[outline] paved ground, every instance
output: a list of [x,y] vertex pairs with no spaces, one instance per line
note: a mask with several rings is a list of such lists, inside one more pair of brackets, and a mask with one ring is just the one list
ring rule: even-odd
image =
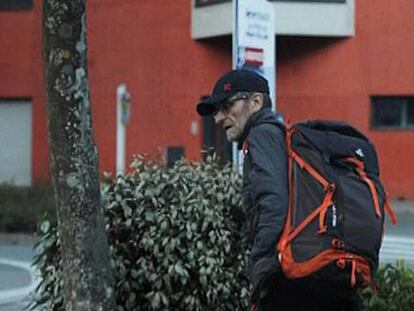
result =
[[394,227],[387,218],[386,227],[386,232],[380,254],[380,263],[393,263],[396,259],[401,258],[405,260],[408,266],[414,269],[414,202],[400,201],[393,201],[392,205],[397,215],[398,222],[396,227]]
[[[24,300],[16,302],[15,302],[3,304],[0,305],[0,311],[25,311],[27,307],[29,302]],[[45,311],[43,310],[36,310],[39,311]]]
[[32,270],[30,267],[34,252],[32,247],[37,239],[32,236],[21,234],[0,234],[0,311],[23,311],[28,302],[26,297],[28,292],[33,289],[33,279]]
[[10,265],[10,264],[0,262],[0,272],[1,278],[0,287],[0,291],[11,289],[17,289],[26,286],[31,283],[31,277],[29,272],[24,269]]

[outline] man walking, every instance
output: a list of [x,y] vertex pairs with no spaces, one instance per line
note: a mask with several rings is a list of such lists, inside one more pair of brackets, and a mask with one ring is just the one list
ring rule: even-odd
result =
[[[288,207],[288,186],[287,157],[284,127],[278,120],[278,116],[271,111],[271,100],[269,96],[269,88],[267,80],[252,71],[242,70],[234,70],[225,74],[216,82],[211,96],[197,105],[197,111],[201,116],[213,115],[216,123],[224,128],[228,140],[238,144],[238,148],[244,152],[243,177],[243,195],[247,210],[247,219],[249,235],[251,243],[251,253],[248,265],[248,273],[252,286],[252,305],[259,310],[357,310],[353,308],[345,308],[345,302],[338,298],[326,297],[329,288],[315,289],[296,281],[287,280],[281,271],[276,246],[283,229]],[[327,299],[320,299],[323,295]]]
[[213,114],[216,123],[224,128],[228,140],[238,143],[239,150],[245,146],[245,155],[243,169],[243,194],[248,213],[248,224],[249,234],[252,246],[248,267],[248,272],[255,295],[259,293],[258,289],[266,279],[280,270],[275,250],[275,246],[282,231],[287,211],[288,197],[287,166],[287,158],[283,131],[277,124],[277,117],[271,110],[271,101],[269,95],[269,87],[267,81],[259,75],[247,70],[235,70],[226,74],[218,80],[214,87],[212,96],[197,105],[197,112],[203,116]]

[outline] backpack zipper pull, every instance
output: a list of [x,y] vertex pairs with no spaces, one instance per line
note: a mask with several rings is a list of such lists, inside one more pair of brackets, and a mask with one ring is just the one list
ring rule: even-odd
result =
[[351,277],[351,285],[352,287],[356,285],[356,267],[357,265],[355,259],[351,259],[352,266]]

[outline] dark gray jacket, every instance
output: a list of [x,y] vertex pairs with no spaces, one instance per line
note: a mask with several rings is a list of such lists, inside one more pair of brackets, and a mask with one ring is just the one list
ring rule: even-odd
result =
[[249,233],[252,245],[248,268],[249,277],[254,289],[262,282],[264,278],[280,270],[275,248],[281,234],[287,213],[288,201],[287,155],[286,151],[284,129],[277,120],[277,115],[267,108],[265,108],[250,116],[239,143],[239,149],[247,141],[247,152],[244,157],[243,172],[243,194],[248,213],[247,221]]

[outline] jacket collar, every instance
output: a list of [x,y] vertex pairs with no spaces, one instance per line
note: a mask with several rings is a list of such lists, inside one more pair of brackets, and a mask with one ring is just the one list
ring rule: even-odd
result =
[[270,108],[264,108],[252,114],[247,121],[241,136],[240,137],[238,141],[238,149],[241,150],[246,139],[251,129],[259,124],[264,123],[272,123],[277,124],[278,121],[276,119],[276,114],[271,111]]

